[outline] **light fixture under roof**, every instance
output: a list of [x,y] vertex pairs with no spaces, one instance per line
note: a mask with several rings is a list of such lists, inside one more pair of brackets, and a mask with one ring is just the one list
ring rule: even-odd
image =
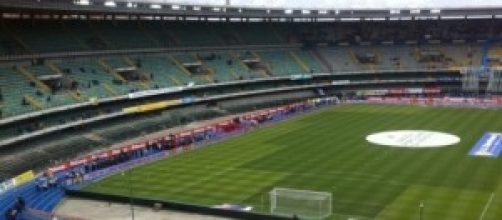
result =
[[78,5],[87,6],[91,4],[90,0],[75,0],[72,2],[76,5]]
[[411,9],[410,12],[410,14],[420,14],[421,13],[421,9]]
[[401,12],[401,10],[399,9],[392,9],[388,12],[390,12],[390,14],[394,15],[402,13]]
[[128,2],[126,5],[128,8],[137,8],[137,3]]
[[159,4],[151,4],[150,7],[152,9],[162,9],[162,6]]
[[113,1],[105,1],[104,4],[105,7],[116,7],[116,3]]
[[441,12],[441,10],[439,9],[431,9],[430,12],[432,14],[440,14]]

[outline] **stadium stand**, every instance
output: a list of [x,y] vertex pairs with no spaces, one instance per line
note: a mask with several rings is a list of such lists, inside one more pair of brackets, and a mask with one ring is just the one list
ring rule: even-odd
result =
[[[93,30],[91,29],[89,24],[83,24],[78,21],[71,21],[67,22],[62,22],[62,31],[67,33],[73,41],[73,45],[78,45],[85,50],[100,50],[111,49],[103,40],[99,38],[95,35]],[[56,52],[61,52],[60,50]]]
[[[16,84],[27,84],[21,91],[4,88],[3,117],[85,101],[93,97],[102,98],[125,94],[136,91],[183,85],[193,82],[200,85],[213,83],[274,76],[284,76],[295,74],[324,72],[328,70],[337,71],[345,71],[407,69],[450,68],[469,65],[481,64],[479,45],[440,46],[425,46],[419,47],[394,45],[392,46],[375,46],[325,47],[314,50],[298,49],[253,50],[245,52],[240,51],[218,52],[196,52],[152,55],[142,56],[133,55],[127,56],[109,56],[97,58],[65,58],[38,63],[22,63],[3,65],[2,72],[4,73],[2,80],[4,85],[13,85],[7,82],[15,81]],[[421,61],[419,55],[424,52],[439,52],[446,59],[439,62]],[[376,62],[362,63],[362,59],[368,59],[368,56],[375,56]],[[465,55],[458,55],[460,51],[472,51]],[[257,65],[244,63],[251,60],[255,60]],[[324,66],[327,61],[329,66]]]
[[305,72],[317,73],[324,72],[329,72],[327,67],[323,65],[321,60],[318,59],[312,50],[298,50],[294,51],[291,51],[291,54],[296,61],[302,68]]
[[[83,49],[77,43],[76,45],[72,38],[67,32],[61,31],[53,31],[56,30],[62,30],[61,23],[41,20],[43,21],[23,22],[6,22],[3,29],[12,35],[11,36],[18,40],[19,42],[26,50],[41,53],[46,53],[58,51],[79,51]],[[56,44],[47,42],[47,39],[58,43]],[[45,36],[41,39],[40,35]]]
[[106,44],[109,48],[113,49],[134,48],[153,48],[158,46],[148,38],[145,33],[141,31],[138,27],[137,23],[125,21],[114,21],[112,22],[89,22],[90,29],[94,31],[94,36],[96,37]]
[[210,30],[212,30],[212,26],[210,23],[206,24],[201,24],[197,25],[197,31],[194,31],[192,25],[188,23],[183,24],[176,24],[167,26],[168,31],[172,33],[170,36],[175,41],[177,46],[215,46],[222,45],[222,40]]
[[122,86],[115,83],[113,76],[103,71],[96,60],[92,59],[71,59],[57,62],[57,64],[62,70],[66,74],[77,83],[78,91],[87,97],[94,97],[101,98],[123,94],[124,94],[130,91],[125,87],[127,86]]
[[267,74],[275,76],[298,74],[308,72],[308,67],[302,68],[301,66],[297,61],[296,63],[291,51],[261,51],[254,53],[262,62],[266,63],[267,69]]
[[[458,93],[460,86],[460,68],[482,65],[482,41],[502,35],[495,30],[499,21],[493,21],[492,25],[468,20],[432,22],[417,20],[410,22],[326,22],[275,22],[207,22],[208,18],[199,17],[197,21],[176,16],[144,18],[138,15],[119,15],[95,19],[89,16],[58,16],[43,18],[2,19],[0,27],[0,139],[2,143],[0,151],[0,183],[27,170],[37,171],[129,139],[193,122],[326,96],[326,88],[335,85],[350,97],[359,97],[357,90],[388,85],[396,86],[396,91],[404,91],[408,85],[422,91],[428,86]],[[50,213],[65,193],[59,187],[43,192],[37,191],[33,181],[0,195],[0,213],[4,213],[18,196],[25,197],[28,207]],[[501,48],[496,44],[487,51],[491,66],[500,66]],[[221,21],[230,19],[222,16]]]
[[34,100],[36,96],[41,93],[31,84],[24,78],[14,70],[14,67],[1,67],[0,72],[1,72],[0,77],[2,95],[2,117],[8,117],[13,115],[26,113],[32,111],[37,108],[28,102]]
[[[248,44],[278,44],[283,43],[283,38],[274,27],[273,25],[269,24],[264,25],[258,24],[247,24],[243,25],[238,25],[236,29],[235,29],[233,33],[236,38],[241,42]],[[268,34],[262,34],[266,32]]]
[[213,75],[213,79],[217,82],[225,82],[238,80],[243,79],[248,77],[244,77],[247,71],[240,66],[235,62],[229,54],[225,53],[198,53],[196,56],[208,69],[211,74]]
[[346,71],[366,69],[361,65],[357,65],[357,61],[355,57],[356,56],[349,55],[349,49],[344,47],[339,47],[335,48],[324,48],[320,50],[322,55],[323,55],[330,64],[330,69],[331,69],[336,72],[337,71]]

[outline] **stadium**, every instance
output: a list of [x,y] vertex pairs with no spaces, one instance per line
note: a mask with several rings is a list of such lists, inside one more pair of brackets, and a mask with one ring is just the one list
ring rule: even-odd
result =
[[179,219],[254,219],[411,220],[498,220],[502,219],[502,102],[502,4],[494,0],[476,1],[381,1],[280,1],[204,0],[196,1],[138,0],[0,0],[0,220]]

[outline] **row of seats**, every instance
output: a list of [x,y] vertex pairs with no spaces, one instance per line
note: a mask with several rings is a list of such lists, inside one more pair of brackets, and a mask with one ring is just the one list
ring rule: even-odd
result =
[[[262,44],[279,44],[284,42],[285,37],[271,26],[264,26],[257,24],[238,25],[233,27],[217,24],[194,24],[150,22],[110,21],[83,22],[77,21],[69,21],[59,22],[39,20],[31,21],[2,21],[0,28],[0,55],[39,53],[62,52],[93,50],[119,49],[152,48],[175,46],[211,46],[241,44],[257,45]],[[263,34],[265,32],[271,34]]]
[[24,96],[29,95],[35,96],[36,92],[36,88],[27,81],[20,75],[11,67],[0,67],[0,81],[2,93],[2,112],[4,117],[8,117],[17,114],[21,114],[29,112],[35,110],[32,106],[27,103],[23,103]]
[[307,72],[309,72],[301,68],[301,67],[294,59],[289,53],[281,51],[266,51],[257,53],[260,59],[267,61],[268,66],[270,73],[276,76],[282,76],[294,74],[298,74]]
[[[326,59],[329,64],[329,68],[334,71],[374,70],[419,69],[437,69],[458,68],[468,66],[481,66],[481,50],[479,45],[439,45],[417,46],[390,45],[388,46],[371,46],[349,47],[337,47],[321,49],[319,51],[322,56]],[[429,51],[436,51],[442,54],[444,60],[431,62],[421,62],[419,55],[420,51]],[[376,55],[376,63],[363,64],[357,60],[357,55],[368,54]]]

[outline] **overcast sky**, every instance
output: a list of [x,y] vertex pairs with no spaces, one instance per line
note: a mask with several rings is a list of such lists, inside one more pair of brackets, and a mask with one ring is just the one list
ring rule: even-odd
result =
[[[241,6],[266,7],[295,8],[330,8],[334,9],[357,8],[379,9],[384,8],[452,8],[465,7],[502,7],[502,0],[230,0],[232,5]],[[224,5],[227,0],[130,0],[128,1],[146,2],[171,3],[205,5]],[[123,2],[127,0],[119,0]]]

